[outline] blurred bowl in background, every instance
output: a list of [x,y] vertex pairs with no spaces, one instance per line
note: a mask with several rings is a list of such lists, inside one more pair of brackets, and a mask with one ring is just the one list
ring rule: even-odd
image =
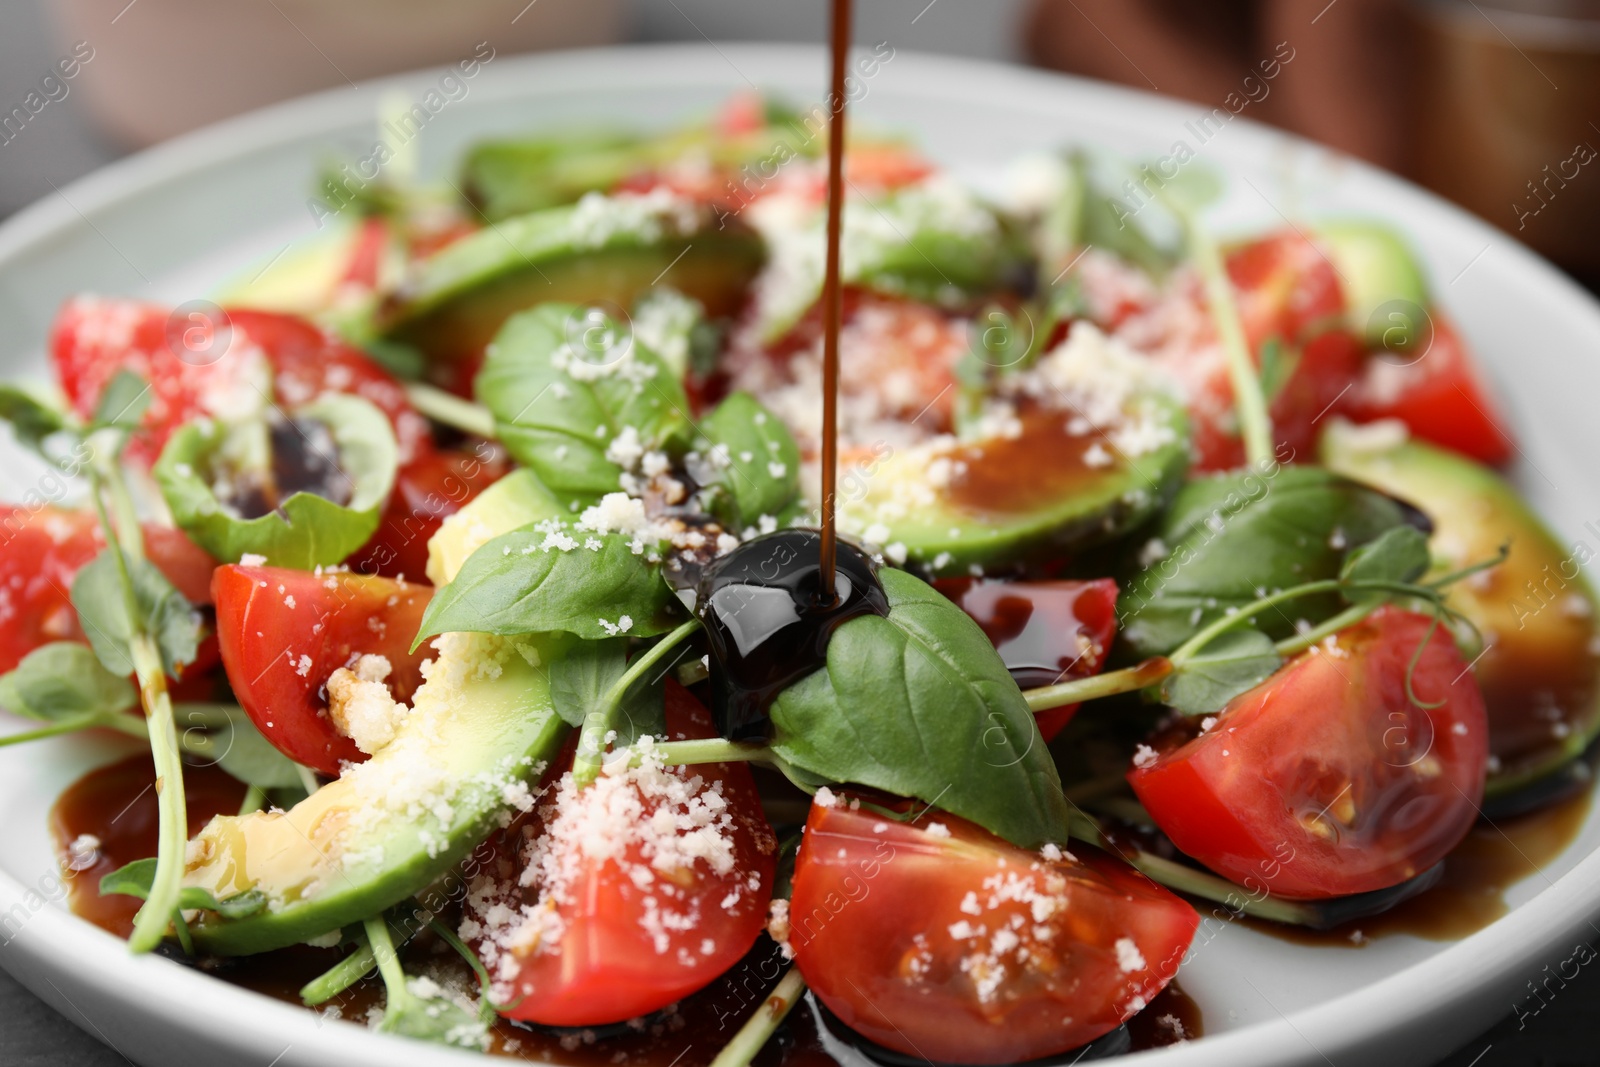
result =
[[94,48],[92,61],[84,65],[77,84],[98,126],[126,148],[141,147],[237,113],[314,90],[359,82],[370,77],[470,58],[484,41],[498,55],[614,42],[624,22],[618,0],[131,0],[44,0],[65,54],[79,40]]
[[1600,279],[1600,76],[1600,0],[1434,0],[1413,5],[1417,23],[1416,116],[1411,170],[1417,180],[1477,213],[1594,286]]

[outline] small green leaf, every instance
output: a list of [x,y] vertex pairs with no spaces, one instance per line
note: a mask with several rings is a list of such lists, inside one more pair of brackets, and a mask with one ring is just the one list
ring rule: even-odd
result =
[[382,509],[393,486],[398,459],[398,447],[388,417],[368,401],[352,395],[328,394],[297,410],[295,416],[312,418],[327,426],[337,446],[339,466],[354,486],[347,506],[307,492],[294,493],[277,510],[253,519],[243,519],[218,499],[208,479],[210,460],[222,443],[226,429],[220,425],[186,424],[170,438],[153,472],[177,524],[217,560],[236,560],[246,553],[264,556],[272,565],[306,570],[340,563],[368,541],[380,522]]
[[[1233,609],[1243,608],[1271,592],[1338,576],[1348,546],[1365,544],[1392,528],[1407,524],[1407,511],[1390,496],[1324,469],[1271,463],[1265,467],[1193,479],[1184,485],[1141,549],[1156,541],[1163,552],[1125,580],[1117,609],[1123,624],[1119,637],[1137,657],[1169,654],[1202,627]],[[1289,637],[1298,618],[1319,623],[1344,607],[1337,594],[1298,599],[1295,614],[1267,613],[1256,624],[1273,638]]]
[[9,423],[18,442],[33,451],[40,452],[46,439],[71,427],[65,415],[45,401],[18,385],[0,385],[0,419]]
[[132,430],[138,427],[153,398],[149,383],[139,375],[127,369],[120,369],[102,391],[91,421],[91,429],[111,427]]
[[[595,641],[575,641],[564,655],[554,658],[550,664],[550,685],[553,704],[561,718],[574,727],[582,727],[587,714],[597,708],[611,688],[625,674],[628,663],[628,638],[618,637]],[[646,734],[656,737],[665,736],[663,686],[657,684],[634,684],[625,695],[616,717],[617,746],[627,746]]]
[[265,790],[301,788],[304,780],[298,765],[282,753],[265,738],[242,710],[229,710],[226,725],[209,733],[208,738],[215,751],[214,762],[231,776],[247,785],[253,785]]
[[1431,562],[1427,537],[1412,525],[1393,527],[1366,544],[1354,548],[1347,554],[1340,572],[1340,579],[1353,582],[1374,581],[1410,584],[1427,572]]
[[799,498],[800,452],[786,426],[748,393],[736,392],[727,397],[700,424],[704,437],[697,445],[697,460],[690,460],[691,472],[703,486],[714,490],[708,501],[709,510],[735,532],[753,526],[764,516],[777,517]]
[[[208,890],[196,886],[182,889],[179,898],[179,909],[184,911],[197,910],[213,911],[225,918],[234,919],[243,918],[259,913],[267,907],[267,898],[260,890],[250,889],[218,901]],[[157,861],[154,857],[134,861],[102,877],[98,890],[101,895],[127,895],[147,900],[156,873]]]
[[1176,174],[1169,178],[1164,173],[1166,160],[1156,164],[1156,173],[1161,182],[1159,193],[1163,199],[1181,211],[1195,214],[1221,199],[1226,189],[1226,184],[1221,172],[1202,163],[1192,162],[1179,164]]
[[391,996],[386,1004],[384,1017],[378,1027],[380,1032],[402,1035],[413,1039],[457,1047],[482,1050],[488,1038],[485,1024],[477,1015],[442,993],[433,993],[431,986],[427,997],[417,993],[416,979],[408,978],[408,994],[402,999]]
[[1021,693],[984,633],[964,612],[921,581],[902,571],[886,570],[879,574],[891,605],[888,617],[863,616],[845,623],[831,637],[824,667],[784,690],[771,706],[772,751],[796,769],[825,781],[856,784],[923,801],[970,820],[1026,849],[1067,839],[1067,809],[1057,771]]
[[690,441],[689,405],[681,383],[666,363],[635,336],[599,309],[550,302],[510,317],[489,346],[485,364],[475,383],[476,396],[494,415],[501,440],[512,456],[533,470],[563,500],[592,503],[605,494],[619,490],[624,469],[613,443],[630,433],[630,448],[681,453]]
[[134,861],[103,876],[97,890],[103,895],[129,895],[143,899],[147,898],[155,876],[157,861],[154,857]]
[[201,619],[192,606],[150,560],[124,557],[138,618],[130,618],[117,547],[108,547],[80,570],[72,583],[71,600],[95,655],[109,672],[125,678],[135,672],[129,647],[137,633],[146,632],[156,641],[166,674],[176,676],[184,665],[194,661],[200,637]]
[[1260,363],[1259,375],[1263,394],[1269,402],[1275,400],[1289,383],[1298,367],[1301,356],[1297,349],[1286,348],[1280,337],[1271,336],[1262,343],[1259,355]]
[[1159,692],[1162,702],[1187,715],[1211,714],[1221,710],[1229,701],[1259,684],[1274,673],[1283,663],[1271,639],[1257,629],[1247,627],[1224,632],[1208,643],[1205,648],[1184,663],[1162,683]]
[[511,635],[566,632],[591,640],[620,635],[652,636],[671,630],[677,601],[657,565],[646,558],[651,546],[641,546],[630,536],[616,532],[601,534],[549,521],[517,529],[487,542],[469,557],[454,579],[435,593],[425,612],[414,647],[438,633],[464,631]]
[[33,650],[10,672],[0,677],[0,706],[14,713],[47,722],[59,722],[83,718],[100,718],[121,713],[138,703],[138,693],[127,678],[107,671],[91,647],[74,642],[54,642]]

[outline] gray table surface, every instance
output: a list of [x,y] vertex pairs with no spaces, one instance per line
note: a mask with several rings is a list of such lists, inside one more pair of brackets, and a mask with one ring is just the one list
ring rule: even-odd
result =
[[[1438,1067],[1566,1067],[1600,1063],[1600,972],[1592,969],[1581,972],[1539,1015],[1521,1022],[1509,1016],[1447,1059]],[[16,145],[0,146],[0,218],[118,156],[120,150],[102,140],[73,108],[53,108],[46,121],[29,126],[25,153]],[[59,1015],[0,970],[0,1067],[125,1067],[127,1060]],[[694,24],[723,27],[722,37],[821,40],[821,5],[748,6],[725,0],[634,0],[634,31],[641,39],[698,39]],[[1020,4],[1015,0],[997,6],[949,4],[938,16],[921,20],[917,48],[1013,59],[1013,40],[1003,24],[1014,19]],[[28,90],[37,56],[51,54],[42,13],[33,0],[0,0],[0,100],[19,99]],[[868,19],[890,4],[905,6],[898,0],[867,5]],[[903,0],[920,8],[925,0]]]

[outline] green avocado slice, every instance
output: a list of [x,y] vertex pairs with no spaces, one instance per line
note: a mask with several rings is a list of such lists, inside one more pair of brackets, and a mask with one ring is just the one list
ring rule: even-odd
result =
[[[184,886],[204,888],[220,900],[254,889],[267,896],[268,906],[256,914],[231,920],[207,911],[189,925],[197,947],[216,956],[254,954],[308,941],[374,915],[428,889],[459,865],[475,867],[474,850],[529,797],[526,787],[554,757],[568,732],[551,699],[548,664],[561,655],[570,639],[551,635],[509,638],[459,633],[440,637],[437,656],[390,743],[289,810],[216,817],[191,842]],[[476,545],[526,523],[559,514],[553,497],[524,470],[507,477],[451,518],[430,543],[430,575],[446,581]]]
[[612,196],[592,193],[573,203],[496,222],[429,257],[379,312],[379,329],[387,339],[412,346],[439,360],[476,359],[510,315],[537,304],[558,301],[631,307],[637,297],[656,286],[669,287],[700,302],[710,318],[730,317],[740,308],[747,288],[766,260],[762,239],[737,219],[668,195]]
[[842,471],[837,497],[840,523],[845,531],[884,548],[889,559],[934,576],[972,573],[973,567],[992,570],[1103,544],[1138,526],[1163,508],[1177,490],[1189,463],[1188,419],[1181,402],[1146,380],[1126,394],[1114,425],[1090,425],[1080,411],[1096,406],[1090,401],[1019,406],[1015,422],[1005,431],[983,439],[952,443],[949,438],[898,451],[885,445],[875,449],[871,461]]
[[1581,571],[1596,549],[1585,541],[1564,546],[1500,475],[1455,453],[1405,438],[1397,423],[1360,428],[1337,422],[1323,435],[1322,461],[1337,471],[1407,499],[1428,513],[1436,526],[1430,544],[1438,574],[1492,557],[1504,543],[1511,547],[1505,564],[1452,585],[1447,602],[1476,625],[1487,647],[1473,669],[1489,710],[1491,765],[1485,798],[1500,799],[1530,786],[1574,761],[1600,734],[1600,601]]
[[1337,269],[1346,302],[1348,327],[1373,348],[1397,351],[1408,349],[1427,333],[1426,310],[1431,304],[1423,271],[1404,239],[1388,225],[1370,220],[1327,221],[1316,228],[1315,235]]

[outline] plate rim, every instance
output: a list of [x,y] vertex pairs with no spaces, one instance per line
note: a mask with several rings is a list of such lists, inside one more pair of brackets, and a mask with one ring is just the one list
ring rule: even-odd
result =
[[[1468,937],[1360,989],[1196,1042],[1136,1054],[1138,1062],[1174,1067],[1204,1061],[1242,1065],[1324,1060],[1327,1053],[1354,1052],[1375,1040],[1513,988],[1516,976],[1600,913],[1600,848],[1507,915]],[[54,954],[95,963],[86,985],[176,1026],[197,1025],[176,1008],[210,1000],[236,1001],[241,1009],[211,1023],[209,1037],[242,1049],[285,1039],[315,1040],[317,1053],[347,1064],[392,1064],[397,1055],[451,1064],[483,1061],[479,1055],[420,1044],[354,1027],[326,1027],[309,1011],[221,982],[165,959],[129,956],[121,941],[48,901],[6,947],[22,942],[24,952],[0,952],[0,964],[80,1026],[85,1026],[33,980]],[[303,96],[217,123],[114,162],[32,203],[0,225],[0,265],[17,258],[52,235],[192,172],[346,127],[369,114],[376,95],[435,78],[448,67],[433,67]],[[764,82],[778,82],[805,63],[814,65],[820,91],[825,69],[820,45],[710,42],[613,46],[497,58],[473,88],[491,100],[560,95],[593,80],[596,68],[611,71],[608,88],[659,85],[705,85],[730,80],[706,71],[743,56]],[[1152,117],[1180,118],[1199,105],[1132,88],[1003,63],[896,49],[896,93],[933,100],[950,99],[1010,108],[1030,90],[1090,107],[1102,101]],[[1504,232],[1412,183],[1336,151],[1245,118],[1221,161],[1285,149],[1325,154],[1397,197],[1396,211],[1417,203],[1510,252],[1518,269],[1529,271],[1600,338],[1600,302],[1570,278]],[[10,914],[33,891],[0,869],[0,914]],[[44,979],[76,1011],[76,1006],[46,975]]]

